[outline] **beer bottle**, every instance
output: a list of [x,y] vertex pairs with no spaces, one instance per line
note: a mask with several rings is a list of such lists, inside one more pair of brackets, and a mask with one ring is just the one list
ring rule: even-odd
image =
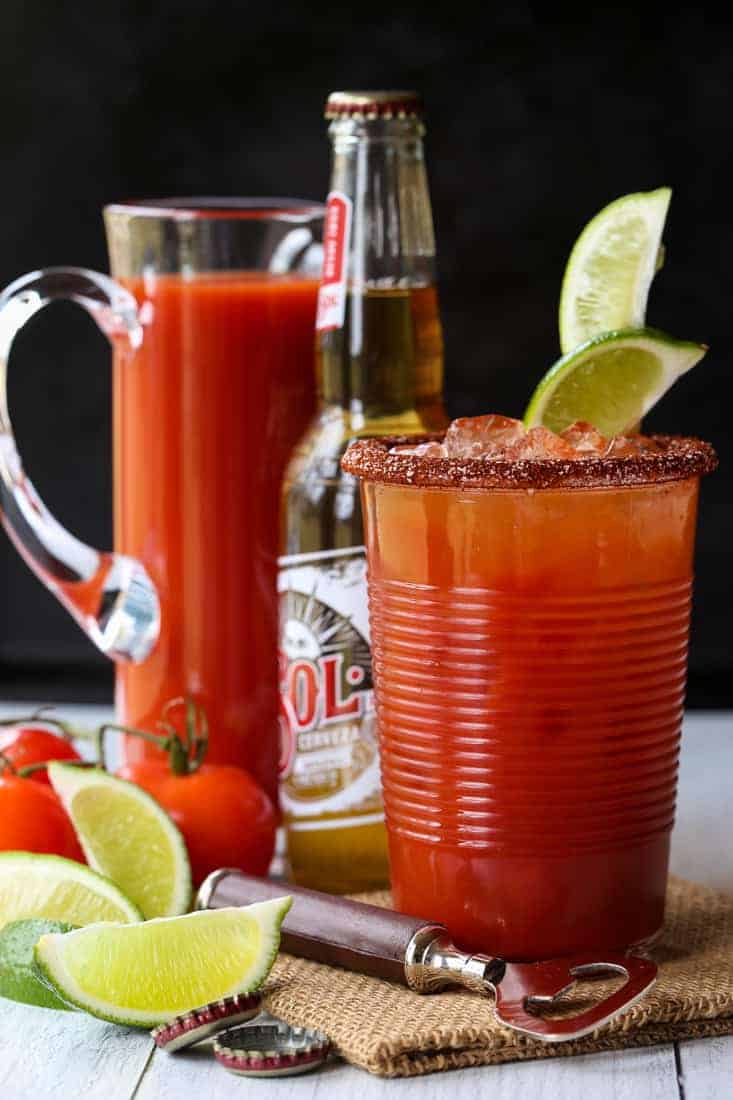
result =
[[435,281],[435,244],[423,149],[420,99],[413,92],[334,92],[327,101],[326,112],[333,149],[331,182],[324,229],[324,262],[316,325],[317,415],[291,460],[284,487],[284,545],[280,565],[281,798],[295,882],[334,893],[365,890],[386,884],[388,871],[371,672],[365,558],[357,479],[340,471],[339,461],[350,440],[362,436],[419,434],[443,429],[447,423],[442,400],[443,348]]

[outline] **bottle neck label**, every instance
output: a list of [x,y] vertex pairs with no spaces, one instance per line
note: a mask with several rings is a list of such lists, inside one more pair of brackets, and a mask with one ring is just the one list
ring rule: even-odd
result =
[[352,201],[344,192],[332,191],[328,194],[324,226],[324,253],[323,270],[318,300],[316,331],[323,332],[343,328],[345,316],[347,285],[347,272],[352,220]]

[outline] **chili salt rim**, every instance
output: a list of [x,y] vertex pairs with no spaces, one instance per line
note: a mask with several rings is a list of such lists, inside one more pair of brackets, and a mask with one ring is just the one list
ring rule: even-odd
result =
[[391,484],[468,489],[561,489],[620,488],[676,481],[713,472],[719,463],[716,453],[710,444],[694,437],[656,435],[648,437],[663,447],[662,451],[624,457],[561,459],[470,459],[434,458],[402,453],[390,453],[391,447],[443,440],[444,435],[435,434],[416,437],[386,437],[358,440],[351,443],[341,460],[342,469],[365,480]]

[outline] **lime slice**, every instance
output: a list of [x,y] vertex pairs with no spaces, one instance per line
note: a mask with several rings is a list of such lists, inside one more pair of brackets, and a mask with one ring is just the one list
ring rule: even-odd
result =
[[41,918],[64,921],[80,926],[100,921],[130,922],[142,920],[142,914],[135,904],[111,881],[82,864],[57,856],[20,852],[0,852],[0,929],[11,921],[29,918]]
[[42,975],[66,1002],[105,1020],[130,1026],[151,1027],[204,1004],[258,988],[269,973],[278,951],[281,923],[291,904],[291,897],[283,897],[245,907],[195,912],[181,917],[162,918],[135,925],[98,925],[61,935],[42,935],[35,949],[35,961]]
[[680,376],[701,360],[707,350],[705,345],[677,341],[651,328],[608,333],[590,340],[556,362],[536,388],[525,413],[524,422],[527,428],[541,425],[559,433],[576,421],[588,421],[603,434],[611,436],[627,432],[639,421]]
[[0,933],[0,996],[7,999],[53,1009],[68,1010],[68,1006],[40,980],[34,967],[34,948],[41,935],[48,933],[64,933],[72,930],[73,926],[58,921],[38,920],[22,920],[8,923]]
[[564,275],[559,309],[560,349],[566,354],[598,334],[644,326],[648,294],[653,277],[662,260],[661,239],[672,191],[665,187],[651,192],[630,194],[611,203],[587,224],[573,247]]
[[49,778],[71,819],[89,865],[113,880],[140,909],[146,919],[179,915],[187,910],[191,899],[191,873],[185,843],[173,821],[152,797],[136,785],[99,770],[53,762],[48,769]]

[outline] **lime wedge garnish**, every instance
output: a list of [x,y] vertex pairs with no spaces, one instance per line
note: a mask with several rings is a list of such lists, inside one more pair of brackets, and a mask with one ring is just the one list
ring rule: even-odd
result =
[[100,1018],[130,1026],[151,1027],[204,1004],[256,989],[269,973],[279,947],[280,925],[292,902],[288,896],[244,907],[201,911],[179,917],[162,918],[135,925],[96,925],[63,935],[53,934],[42,936],[35,949],[35,961],[44,980],[50,983],[65,1001]]
[[665,187],[651,192],[631,194],[618,199],[606,207],[588,223],[574,245],[564,275],[559,309],[560,349],[565,355],[595,335],[644,326],[647,300],[652,280],[662,257],[661,238],[672,191]]
[[101,921],[133,922],[142,920],[142,914],[136,905],[111,881],[82,864],[57,856],[20,852],[0,852],[0,929],[11,921],[29,918],[41,918],[63,921],[79,926]]
[[58,921],[40,920],[22,920],[8,923],[0,933],[0,997],[43,1007],[64,1010],[69,1008],[52,990],[39,979],[34,967],[34,948],[41,935],[49,933],[64,933],[72,930],[73,926]]
[[139,787],[100,770],[53,762],[48,769],[49,778],[72,821],[84,853],[90,866],[113,880],[140,909],[146,919],[179,915],[186,911],[191,900],[191,872],[185,844],[179,831],[171,819],[153,798]]
[[677,341],[651,328],[608,333],[590,340],[556,362],[536,388],[525,413],[524,420],[526,427],[541,425],[559,433],[576,421],[587,421],[608,437],[631,430],[679,377],[702,359],[707,350],[706,345]]

